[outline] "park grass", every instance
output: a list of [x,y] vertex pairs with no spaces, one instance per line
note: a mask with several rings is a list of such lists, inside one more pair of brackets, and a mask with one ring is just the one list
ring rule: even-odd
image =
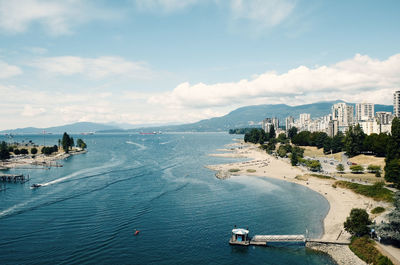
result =
[[383,157],[378,157],[370,155],[366,155],[362,154],[353,157],[349,159],[350,162],[355,163],[361,165],[365,165],[367,166],[372,164],[375,165],[381,166],[382,170],[384,168],[385,164],[385,158]]
[[390,259],[385,256],[382,255],[375,247],[375,242],[367,237],[359,237],[361,238],[354,237],[351,242],[349,246],[350,250],[356,254],[357,256],[368,264],[369,264],[392,265],[394,264],[390,261]]
[[339,187],[346,188],[364,196],[373,198],[374,200],[379,201],[393,202],[394,200],[394,193],[388,189],[384,188],[384,183],[382,182],[376,182],[375,184],[371,185],[364,185],[356,183],[353,183],[345,181],[336,181],[335,184]]
[[303,181],[308,181],[309,177],[308,179],[309,175],[297,175],[295,178],[295,179]]
[[345,173],[341,173],[337,174],[338,176],[351,180],[365,181],[369,183],[375,183],[381,181],[383,181],[383,178],[379,178],[375,176],[375,173],[370,173],[366,172],[361,174]]
[[311,146],[300,146],[300,147],[305,149],[304,154],[304,156],[312,157],[313,158],[317,157],[332,158],[340,162],[342,161],[342,156],[343,152],[332,154],[324,154],[323,152],[323,148],[318,149],[317,147]]
[[377,214],[381,213],[385,211],[385,208],[379,206],[377,207],[373,209],[372,209],[371,213],[373,214]]

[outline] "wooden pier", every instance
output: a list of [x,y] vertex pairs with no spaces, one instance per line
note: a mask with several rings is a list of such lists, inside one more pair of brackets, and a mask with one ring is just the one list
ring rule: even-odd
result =
[[22,174],[2,174],[4,175],[0,175],[0,181],[3,182],[12,182],[17,183],[17,182],[21,183],[25,183],[25,182],[29,181],[29,175],[26,176]]
[[267,245],[267,243],[278,242],[306,242],[306,237],[303,235],[256,235],[251,238],[250,242],[250,245]]

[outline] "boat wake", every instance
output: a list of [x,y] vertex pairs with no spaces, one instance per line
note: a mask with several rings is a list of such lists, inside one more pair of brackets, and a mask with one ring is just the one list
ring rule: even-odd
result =
[[143,150],[147,149],[147,147],[141,144],[130,141],[126,141],[127,145],[128,144],[134,145],[140,148],[139,150]]

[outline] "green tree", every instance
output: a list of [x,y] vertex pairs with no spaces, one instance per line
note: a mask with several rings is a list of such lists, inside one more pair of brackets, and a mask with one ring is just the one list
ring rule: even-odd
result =
[[352,173],[358,174],[363,173],[364,169],[364,167],[360,165],[354,165],[350,166],[350,171],[351,169]]
[[38,151],[37,148],[33,147],[31,150],[31,154],[35,155],[35,153],[36,155]]
[[385,162],[385,180],[389,182],[393,182],[397,188],[400,188],[400,131],[400,119],[396,117],[392,120],[391,135],[388,141]]
[[369,233],[369,230],[368,225],[372,224],[371,223],[368,213],[363,209],[353,208],[351,211],[350,215],[346,220],[344,223],[344,227],[346,231],[353,235],[357,236],[361,236],[365,235]]
[[288,141],[288,140],[285,133],[280,133],[277,138],[278,142],[283,143],[287,143]]
[[272,125],[269,132],[269,139],[274,139],[276,136],[275,128],[274,125]]
[[79,138],[77,141],[77,147],[79,147],[83,149],[85,149],[87,146],[85,142],[81,139]]
[[388,221],[375,226],[376,232],[383,240],[389,240],[393,241],[398,244],[400,244],[400,192],[396,192],[394,198],[394,203],[395,209],[390,213],[387,216]]
[[297,165],[299,161],[298,157],[296,153],[292,153],[290,157],[291,165],[293,166],[297,166]]
[[284,145],[280,145],[278,149],[278,155],[283,158],[284,157],[286,157],[287,153],[287,151]]
[[362,150],[363,151],[365,135],[360,125],[358,124],[354,127],[349,127],[349,129],[346,134],[345,141],[345,148],[346,154],[350,157],[360,154]]
[[5,141],[2,141],[0,145],[0,160],[5,160],[10,158],[10,155],[8,147]]
[[298,131],[299,130],[295,127],[293,127],[289,129],[288,132],[288,136],[291,140],[297,135]]
[[303,131],[298,134],[292,139],[292,143],[296,145],[306,146],[310,146],[311,142],[310,136],[311,138],[311,133],[308,131]]
[[377,173],[375,172],[381,171],[381,166],[377,165],[371,165],[373,164],[369,165],[368,165],[367,169],[369,173]]
[[343,164],[338,164],[336,168],[337,171],[343,173],[345,169]]
[[322,169],[320,162],[317,160],[311,160],[308,164],[308,168],[312,171],[316,172],[319,171],[317,172],[321,171],[321,167]]
[[73,139],[65,132],[64,132],[61,142],[62,147],[65,152],[68,153],[69,153],[69,148],[73,146]]
[[342,132],[338,132],[338,134],[333,137],[331,143],[331,147],[332,153],[337,153],[342,151],[344,147],[344,140],[345,138]]

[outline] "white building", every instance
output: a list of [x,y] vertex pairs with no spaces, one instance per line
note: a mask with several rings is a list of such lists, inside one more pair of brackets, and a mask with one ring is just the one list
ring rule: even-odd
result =
[[356,117],[356,121],[364,121],[373,120],[374,116],[374,104],[372,103],[357,103],[355,112],[356,114],[355,119]]
[[354,107],[345,103],[337,103],[332,106],[332,119],[338,121],[340,131],[346,131],[348,127],[353,125],[354,123]]
[[308,113],[304,113],[300,114],[299,118],[299,122],[301,127],[306,126],[309,121],[311,121],[310,114]]
[[376,118],[379,123],[379,124],[384,125],[390,124],[393,118],[393,116],[391,112],[386,112],[380,111],[382,112],[376,112],[375,118]]
[[394,91],[393,107],[393,112],[394,116],[399,117],[400,117],[400,91],[396,91],[395,93]]
[[294,117],[290,116],[288,117],[286,117],[285,121],[286,131],[287,131],[293,127],[294,127]]
[[262,121],[262,129],[267,133],[269,133],[272,126],[274,126],[275,131],[277,131],[279,128],[279,120],[276,118],[267,118]]
[[328,136],[333,137],[338,134],[339,129],[339,125],[338,120],[330,120],[328,124],[327,132]]

